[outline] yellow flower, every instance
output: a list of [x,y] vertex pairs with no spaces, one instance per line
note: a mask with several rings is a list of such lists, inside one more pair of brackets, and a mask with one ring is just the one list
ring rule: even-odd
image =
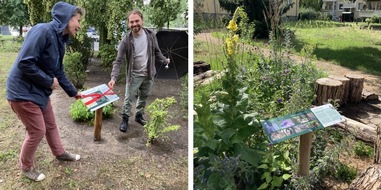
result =
[[228,55],[232,55],[234,50],[233,49],[233,42],[231,38],[227,38],[225,42],[226,43],[226,47]]
[[235,21],[236,20],[230,20],[229,22],[229,26],[228,24],[227,29],[232,30],[234,32],[236,32],[238,29],[238,27]]

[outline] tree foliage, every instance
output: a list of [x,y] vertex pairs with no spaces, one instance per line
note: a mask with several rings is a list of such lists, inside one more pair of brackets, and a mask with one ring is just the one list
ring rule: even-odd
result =
[[290,9],[293,4],[288,5],[284,3],[281,5],[283,6],[275,7],[280,10],[274,11],[268,11],[274,8],[274,7],[269,4],[274,4],[275,0],[219,0],[221,6],[232,14],[233,14],[237,7],[243,7],[249,18],[249,21],[254,23],[256,28],[255,29],[254,37],[259,38],[267,38],[271,29],[271,25],[272,21],[269,19],[275,15],[265,15],[270,12],[275,13],[279,13],[278,17],[280,17],[286,13]]
[[162,28],[166,25],[167,28],[169,28],[169,23],[177,18],[178,14],[182,11],[186,12],[180,8],[181,6],[181,2],[185,0],[151,0],[150,4],[149,5],[149,18],[154,25],[158,28]]
[[23,2],[22,0],[0,0],[0,8],[1,6],[0,13],[0,24],[8,25],[19,28],[19,33],[21,37],[22,35],[22,28],[23,26],[28,24],[29,22],[29,17],[27,9],[27,7]]
[[321,0],[302,0],[304,1],[300,1],[300,7],[303,8],[311,8],[315,10],[316,11],[320,11],[321,8],[323,4],[323,1]]

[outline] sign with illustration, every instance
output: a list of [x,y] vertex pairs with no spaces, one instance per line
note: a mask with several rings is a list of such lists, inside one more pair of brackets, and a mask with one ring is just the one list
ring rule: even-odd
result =
[[344,121],[343,117],[340,114],[331,104],[328,104],[316,107],[299,112],[280,117],[267,120],[261,122],[265,132],[266,133],[271,144],[275,144],[286,140],[292,138],[311,132],[318,130],[322,128],[336,124]]
[[86,106],[90,111],[94,111],[107,105],[119,99],[119,97],[105,84],[103,84],[89,89],[82,92],[82,98],[81,100]]

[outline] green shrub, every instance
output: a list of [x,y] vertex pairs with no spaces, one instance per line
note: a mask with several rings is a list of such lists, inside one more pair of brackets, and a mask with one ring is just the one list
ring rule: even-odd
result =
[[354,179],[356,178],[357,174],[356,168],[341,163],[340,166],[337,171],[335,177],[336,179],[341,180],[346,182],[350,182]]
[[[95,114],[94,112],[90,112],[88,109],[81,100],[77,100],[72,104],[70,105],[70,109],[69,114],[70,112],[70,116],[74,121],[81,122],[89,122],[93,123],[93,122],[95,118]],[[107,104],[109,105],[104,106],[102,110],[102,118],[106,119],[112,117],[115,111],[113,108],[112,104]]]
[[101,58],[101,63],[104,67],[109,68],[113,67],[112,66],[112,62],[116,59],[117,54],[117,50],[116,50],[114,45],[109,44],[105,44],[103,45],[102,45],[99,51],[99,55]]
[[70,53],[78,52],[82,55],[81,57],[80,64],[82,64],[84,69],[86,69],[88,65],[90,59],[93,55],[93,39],[89,37],[85,34],[81,34],[80,37],[71,39],[70,42],[67,47],[67,52]]
[[374,152],[373,148],[367,145],[363,142],[362,141],[358,141],[355,146],[354,149],[354,151],[357,156],[364,157],[372,157],[374,153]]
[[172,97],[168,97],[164,99],[157,99],[147,107],[147,112],[149,113],[150,117],[150,118],[144,126],[145,130],[148,134],[147,146],[151,146],[150,145],[154,140],[168,132],[177,130],[181,127],[178,125],[169,125],[167,124],[167,120],[170,116],[167,111],[170,106],[176,103],[176,100]]
[[299,15],[299,19],[302,20],[315,20],[319,18],[320,16],[320,12],[313,10],[315,9],[307,8],[303,8],[305,9],[300,9]]
[[68,78],[73,84],[76,88],[81,89],[86,81],[87,75],[84,67],[81,63],[82,56],[81,53],[77,52],[72,52],[74,53],[69,53],[65,56],[63,61],[65,68],[64,67],[65,73],[66,73]]

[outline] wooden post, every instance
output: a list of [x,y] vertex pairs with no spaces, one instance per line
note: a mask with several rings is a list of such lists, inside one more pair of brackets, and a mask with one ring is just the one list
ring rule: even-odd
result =
[[312,132],[305,134],[300,136],[299,153],[299,166],[298,175],[301,176],[309,176],[309,168],[310,156],[312,141]]
[[315,105],[320,106],[318,105],[322,105],[326,102],[328,102],[328,99],[333,99],[333,100],[341,98],[343,93],[342,82],[329,78],[321,78],[317,80],[316,79],[315,88],[315,94],[316,96]]
[[100,108],[95,111],[94,129],[94,140],[96,141],[100,141],[101,139],[102,120],[102,108]]
[[342,95],[340,99],[340,105],[345,105],[347,103],[349,96],[349,91],[350,79],[346,77],[334,76],[329,76],[329,78],[342,82],[343,86],[342,84],[342,91],[344,91],[340,94]]
[[359,103],[361,100],[364,83],[364,77],[361,76],[348,74],[344,76],[350,79],[349,92],[349,102],[355,103]]
[[373,163],[376,164],[380,164],[381,162],[381,149],[380,151],[381,145],[381,126],[377,126],[376,131],[377,136],[374,144],[374,159]]

